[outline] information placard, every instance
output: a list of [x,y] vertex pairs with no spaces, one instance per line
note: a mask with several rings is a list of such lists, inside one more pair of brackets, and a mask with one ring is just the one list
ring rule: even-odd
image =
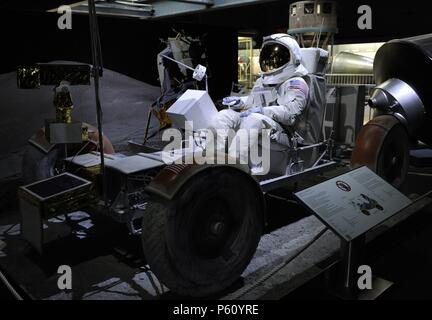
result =
[[404,195],[368,168],[362,167],[294,194],[294,195],[330,228],[346,241],[350,241],[365,233],[376,226],[388,219],[398,212],[411,204],[411,201]]

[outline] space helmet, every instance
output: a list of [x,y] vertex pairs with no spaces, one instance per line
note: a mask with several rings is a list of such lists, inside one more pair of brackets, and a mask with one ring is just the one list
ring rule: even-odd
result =
[[260,54],[259,61],[262,72],[260,74],[264,84],[271,85],[280,84],[293,77],[302,76],[306,75],[308,72],[302,64],[302,58],[300,48],[296,40],[288,34],[279,33],[268,36],[263,39],[263,43]]

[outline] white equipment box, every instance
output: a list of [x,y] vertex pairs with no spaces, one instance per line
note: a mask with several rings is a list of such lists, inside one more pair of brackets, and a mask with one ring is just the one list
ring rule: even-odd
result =
[[209,127],[210,122],[218,112],[212,100],[206,91],[196,90],[187,90],[167,111],[167,112],[175,127],[181,129],[185,129],[185,121],[193,121],[193,130],[206,129]]

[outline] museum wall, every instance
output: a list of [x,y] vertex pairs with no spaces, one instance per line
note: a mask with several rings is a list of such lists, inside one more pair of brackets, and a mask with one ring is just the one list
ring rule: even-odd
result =
[[[192,35],[205,35],[209,65],[209,72],[211,76],[209,83],[212,97],[218,99],[230,93],[232,83],[237,77],[237,33],[235,29],[227,27],[211,27],[203,25],[150,22],[133,19],[101,17],[99,23],[104,67],[124,74],[141,81],[154,85],[159,85],[156,61],[156,55],[165,47],[159,39],[175,36],[173,29],[183,30]],[[2,61],[0,65],[0,74],[15,70],[18,65],[57,60],[67,60],[88,63],[91,55],[87,16],[73,15],[72,30],[58,30],[57,25],[58,14],[52,14],[13,10],[1,13],[2,46]]]

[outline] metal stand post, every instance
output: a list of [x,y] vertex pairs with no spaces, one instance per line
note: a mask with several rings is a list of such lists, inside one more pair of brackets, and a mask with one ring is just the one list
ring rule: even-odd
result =
[[365,235],[363,235],[358,238],[354,240],[348,242],[344,240],[341,241],[341,262],[340,267],[342,279],[341,278],[342,285],[339,289],[339,294],[341,298],[350,299],[356,299],[359,294],[359,289],[357,285],[358,274],[357,271],[359,266],[363,264],[364,255],[365,251]]
[[327,279],[330,285],[330,290],[336,297],[347,300],[374,300],[390,287],[393,283],[384,279],[372,275],[372,288],[370,289],[361,290],[358,286],[358,280],[361,274],[358,274],[358,268],[364,264],[366,239],[365,235],[363,235],[351,241],[341,240],[341,250],[340,252],[341,260],[335,277]]

